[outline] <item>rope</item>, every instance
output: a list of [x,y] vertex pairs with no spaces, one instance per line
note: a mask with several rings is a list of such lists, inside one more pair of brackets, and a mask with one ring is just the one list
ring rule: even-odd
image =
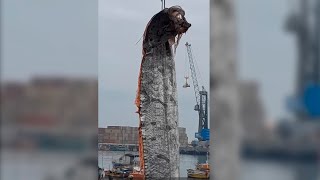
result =
[[143,37],[143,34],[140,38],[135,44],[136,45],[140,42]]

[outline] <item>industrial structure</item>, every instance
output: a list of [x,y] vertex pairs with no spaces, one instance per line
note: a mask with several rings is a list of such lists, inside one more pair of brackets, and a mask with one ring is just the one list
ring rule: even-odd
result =
[[[202,89],[200,92],[199,87],[198,80],[195,66],[194,57],[192,53],[191,45],[187,41],[186,46],[187,51],[190,67],[192,80],[193,80],[194,91],[195,93],[196,105],[194,106],[194,110],[198,112],[199,116],[198,125],[198,132],[195,133],[195,137],[200,141],[208,141],[210,136],[210,131],[208,128],[208,93],[205,89],[203,85],[202,87],[201,85]],[[191,86],[187,83],[187,79],[190,77],[186,76],[185,75],[186,81],[186,82],[184,86],[182,87],[186,88]]]
[[320,0],[300,0],[291,14],[288,19],[286,26],[288,30],[296,35],[297,41],[298,56],[297,63],[297,71],[295,95],[288,100],[289,109],[296,115],[296,119],[303,120],[320,120],[320,40]]
[[20,149],[29,148],[38,150],[57,149],[69,150],[73,152],[84,150],[92,147],[92,143],[96,142],[97,131],[96,133],[98,113],[98,97],[97,93],[98,89],[98,83],[96,79],[76,78],[46,77],[35,77],[26,82],[13,82],[1,84],[1,94],[0,103],[2,106],[2,128],[4,135],[1,144],[7,147]]

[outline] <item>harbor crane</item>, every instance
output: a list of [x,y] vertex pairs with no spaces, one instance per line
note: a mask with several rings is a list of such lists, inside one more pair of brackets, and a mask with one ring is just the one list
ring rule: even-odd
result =
[[299,9],[292,12],[288,18],[286,24],[287,30],[295,35],[297,39],[298,55],[297,64],[296,91],[294,95],[287,99],[287,104],[289,109],[293,112],[297,119],[302,120],[320,121],[320,38],[320,1],[310,0],[299,0],[297,6]]
[[[187,41],[186,46],[189,62],[193,84],[195,94],[196,104],[193,109],[198,112],[199,117],[198,132],[195,133],[195,138],[196,138],[200,141],[205,141],[209,140],[210,135],[210,132],[208,128],[208,93],[205,89],[204,86],[201,86],[202,89],[200,91],[199,87],[196,70],[195,68],[193,55],[192,52],[191,45]],[[185,76],[186,82],[183,86],[185,88],[191,87],[190,86],[187,81],[189,77],[187,75]]]

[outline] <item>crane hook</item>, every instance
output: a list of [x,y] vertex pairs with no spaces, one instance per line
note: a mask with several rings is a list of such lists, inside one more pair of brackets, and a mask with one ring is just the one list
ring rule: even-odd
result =
[[186,76],[185,77],[186,80],[184,86],[183,84],[183,88],[187,88],[190,87],[190,84],[188,84],[188,78],[190,77]]

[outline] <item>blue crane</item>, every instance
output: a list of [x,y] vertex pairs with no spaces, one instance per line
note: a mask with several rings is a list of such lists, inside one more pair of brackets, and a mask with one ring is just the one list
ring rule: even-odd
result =
[[[210,132],[208,128],[208,94],[203,85],[201,90],[199,90],[199,87],[197,78],[197,74],[195,68],[192,52],[191,47],[191,43],[190,45],[187,41],[186,46],[187,52],[189,60],[190,67],[193,83],[196,101],[196,106],[195,104],[194,110],[198,112],[199,116],[198,132],[195,133],[195,137],[200,141],[205,141],[209,140],[210,134]],[[186,83],[183,87],[185,88],[190,87],[187,82],[188,77],[186,75]]]
[[297,41],[298,53],[297,72],[296,91],[295,95],[288,99],[288,106],[291,111],[293,111],[297,118],[297,119],[312,120],[320,120],[320,34],[320,1],[308,0],[299,0],[299,12],[293,12],[289,17],[286,24],[288,30],[296,35]]

